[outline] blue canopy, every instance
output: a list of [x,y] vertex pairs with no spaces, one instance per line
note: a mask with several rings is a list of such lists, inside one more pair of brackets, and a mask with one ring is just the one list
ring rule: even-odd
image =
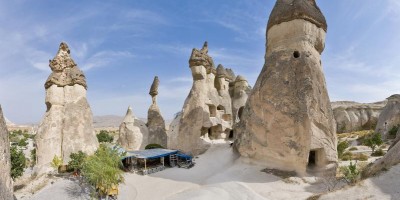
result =
[[152,149],[133,151],[128,151],[126,152],[126,156],[123,157],[123,159],[131,157],[143,159],[159,158],[167,156],[178,153],[178,150],[173,150],[157,148],[156,149]]

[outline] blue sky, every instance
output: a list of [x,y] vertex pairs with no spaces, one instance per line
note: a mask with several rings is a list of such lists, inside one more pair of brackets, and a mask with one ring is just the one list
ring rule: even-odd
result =
[[[192,47],[200,48],[204,41],[208,41],[211,56],[216,64],[220,63],[247,77],[251,85],[253,85],[264,63],[265,46],[265,28],[275,0],[210,0],[194,1],[182,0],[82,1],[18,0],[12,1],[0,0],[0,102],[7,118],[16,123],[39,122],[45,113],[44,95],[45,91],[43,85],[49,74],[48,60],[53,58],[61,41],[67,42],[71,49],[72,56],[87,77],[88,87],[88,100],[95,115],[123,115],[130,104],[138,117],[146,117],[151,101],[148,91],[154,76],[158,75],[160,79],[160,93],[158,97],[158,103],[165,119],[169,119],[181,109],[192,83],[188,60]],[[400,93],[400,0],[343,0],[327,1],[319,0],[318,3],[328,22],[328,33],[322,61],[331,100],[350,100],[362,102],[372,102],[382,100],[394,93]]]

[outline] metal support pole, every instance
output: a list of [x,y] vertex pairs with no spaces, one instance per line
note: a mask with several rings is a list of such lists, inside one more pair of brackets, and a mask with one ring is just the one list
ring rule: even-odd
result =
[[147,170],[146,161],[146,159],[144,159],[145,170]]

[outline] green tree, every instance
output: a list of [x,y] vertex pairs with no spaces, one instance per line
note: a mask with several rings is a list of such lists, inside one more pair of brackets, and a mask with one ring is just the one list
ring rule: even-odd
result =
[[11,176],[14,180],[19,177],[23,174],[26,163],[26,159],[25,156],[22,151],[17,149],[17,147],[13,146],[12,146],[10,150],[11,156]]
[[29,143],[27,143],[27,139],[25,138],[23,138],[19,140],[18,145],[18,146],[23,147],[27,147],[25,146]]
[[392,138],[396,137],[397,132],[399,128],[400,124],[393,126],[388,132],[388,136],[389,134]]
[[79,153],[71,153],[70,157],[71,159],[68,163],[68,169],[74,170],[74,172],[80,173],[80,172],[82,168],[86,158],[87,158],[87,154],[81,151],[77,152]]
[[55,170],[59,170],[58,169],[63,163],[63,162],[62,158],[57,156],[58,155],[54,155],[53,159],[51,163],[51,165]]
[[338,143],[337,147],[338,157],[341,158],[342,158],[343,155],[346,148],[347,149],[349,147],[349,143],[347,141],[343,141],[339,143]]
[[159,144],[149,144],[147,145],[146,145],[145,149],[150,149],[161,148],[165,148]]
[[110,135],[108,131],[104,130],[101,130],[99,134],[96,135],[99,142],[107,142],[111,143],[113,140],[113,136]]
[[373,134],[365,139],[364,140],[364,145],[365,145],[371,148],[372,149],[372,153],[374,153],[376,148],[377,147],[381,145],[382,143],[383,145],[382,137],[381,139],[381,134],[379,133],[373,133]]
[[103,144],[101,144],[98,150],[92,155],[87,158],[83,165],[82,170],[82,174],[87,180],[91,184],[97,188],[100,188],[101,195],[107,194],[107,191],[109,191],[113,185],[117,185],[124,180],[123,177],[123,171],[121,170],[122,164],[121,160],[122,156],[117,149],[110,148]]

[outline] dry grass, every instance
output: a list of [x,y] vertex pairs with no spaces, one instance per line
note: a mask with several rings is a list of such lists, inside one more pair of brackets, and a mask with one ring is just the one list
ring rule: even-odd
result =
[[358,138],[363,137],[368,135],[372,135],[370,134],[374,133],[374,130],[364,130],[362,131],[357,131],[348,133],[344,133],[338,134],[338,138],[344,140],[348,138]]

